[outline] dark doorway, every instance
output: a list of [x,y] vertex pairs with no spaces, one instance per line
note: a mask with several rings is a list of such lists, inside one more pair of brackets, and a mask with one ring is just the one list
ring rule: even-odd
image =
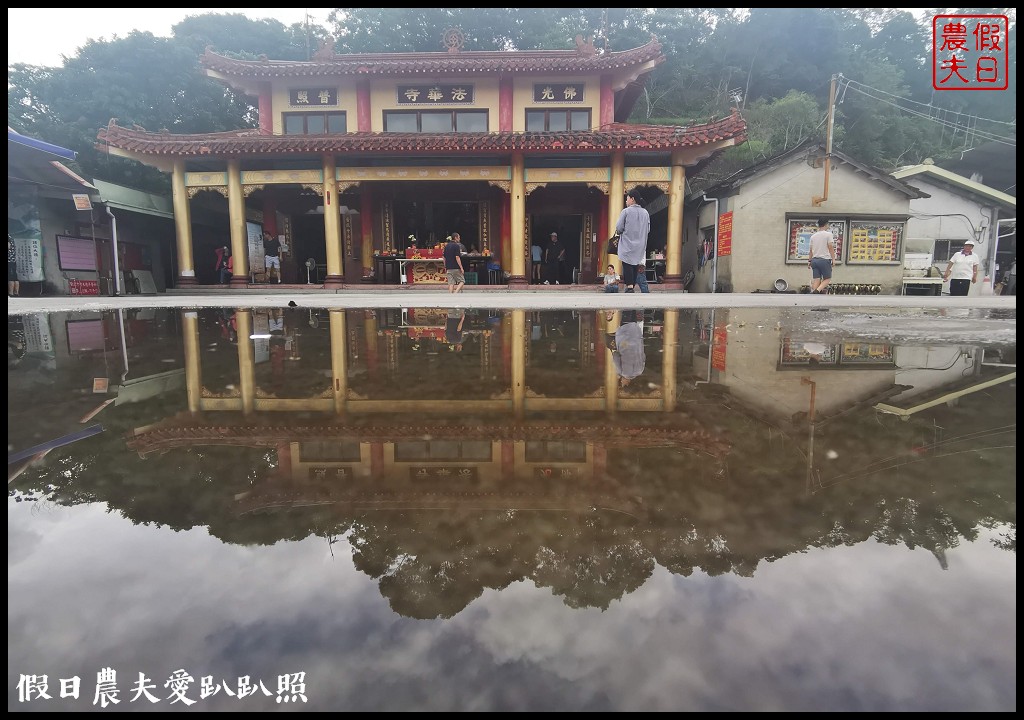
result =
[[557,233],[559,244],[565,247],[565,262],[559,272],[558,280],[562,284],[576,283],[582,266],[582,215],[532,215],[531,220],[531,230],[534,235],[531,244],[536,243],[542,247],[542,256],[550,244],[551,233]]

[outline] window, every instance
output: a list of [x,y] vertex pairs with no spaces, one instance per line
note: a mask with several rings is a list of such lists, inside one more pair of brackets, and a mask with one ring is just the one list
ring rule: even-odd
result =
[[583,131],[591,129],[591,111],[587,109],[527,109],[526,114],[526,131],[532,132],[555,131]]
[[933,263],[948,262],[953,253],[952,246],[953,241],[949,240],[937,240],[934,242],[933,253]]
[[586,462],[586,444],[576,441],[527,441],[525,448],[525,460],[532,463],[543,462],[570,463],[581,463]]
[[406,462],[429,461],[433,462],[446,461],[490,461],[492,457],[492,446],[490,441],[460,440],[434,440],[430,441],[403,441],[394,443],[395,458],[396,462]]
[[342,134],[347,132],[346,112],[302,112],[300,113],[283,113],[284,135],[309,135]]
[[300,462],[357,462],[361,461],[360,445],[359,441],[338,440],[336,441],[308,441],[299,443],[299,456]]
[[447,110],[427,110],[422,111],[384,111],[384,132],[419,133],[451,133],[488,132],[488,111]]

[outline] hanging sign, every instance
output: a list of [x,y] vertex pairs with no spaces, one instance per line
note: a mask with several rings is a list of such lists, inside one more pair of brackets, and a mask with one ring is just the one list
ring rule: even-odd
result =
[[76,210],[92,210],[92,204],[88,194],[80,194],[74,193],[72,196]]
[[731,250],[733,223],[733,211],[728,211],[719,216],[717,255],[721,257],[731,255]]

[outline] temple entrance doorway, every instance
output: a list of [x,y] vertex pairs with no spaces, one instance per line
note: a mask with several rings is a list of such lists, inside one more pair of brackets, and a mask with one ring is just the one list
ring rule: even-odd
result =
[[550,243],[552,232],[557,233],[559,244],[565,248],[565,262],[559,270],[558,279],[561,284],[578,283],[580,270],[583,266],[582,259],[583,239],[582,235],[583,221],[582,215],[570,215],[560,214],[554,215],[536,214],[531,216],[531,229],[534,241],[542,247],[542,258]]

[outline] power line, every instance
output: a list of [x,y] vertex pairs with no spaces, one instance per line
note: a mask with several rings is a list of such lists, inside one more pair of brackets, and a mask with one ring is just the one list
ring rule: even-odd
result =
[[1016,121],[1004,121],[991,119],[947,109],[939,108],[930,103],[923,103],[906,98],[903,98],[894,94],[859,82],[839,74],[840,82],[847,85],[855,85],[866,88],[878,93],[884,94],[903,102],[915,104],[924,108],[940,110],[945,113],[949,114],[965,116],[976,121],[979,120],[987,122],[1015,127]]
[[[998,122],[1002,124],[1015,125],[1015,123],[1007,123],[1003,121],[995,121],[954,111],[948,111],[928,105],[904,99],[887,92],[844,78],[840,75],[844,90],[852,90],[874,100],[891,106],[908,114],[923,118],[952,129],[970,133],[984,139],[1013,147],[1017,146],[1015,138],[977,129],[976,123],[980,120],[987,122]],[[913,102],[929,109],[928,113],[911,108],[904,107],[893,101],[872,94],[869,90],[908,102]],[[967,123],[951,121],[937,118],[931,114],[931,110],[939,110],[944,113],[967,118]]]

